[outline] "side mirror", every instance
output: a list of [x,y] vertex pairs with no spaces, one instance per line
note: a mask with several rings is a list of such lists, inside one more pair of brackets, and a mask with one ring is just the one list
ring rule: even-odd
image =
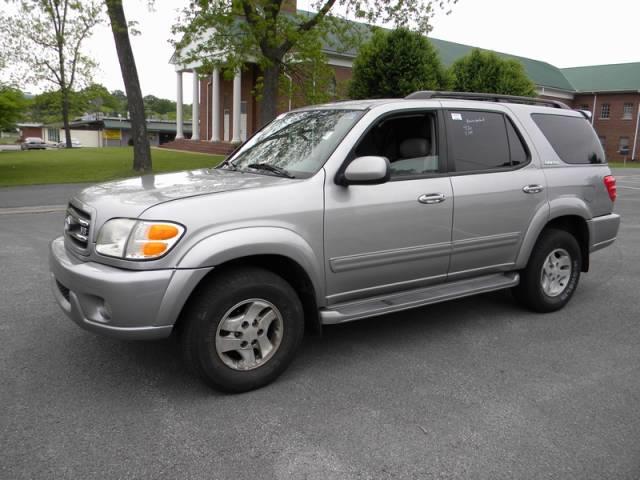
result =
[[364,185],[381,184],[387,182],[390,177],[390,165],[387,157],[377,156],[363,156],[355,159],[348,165],[343,174],[343,180],[342,184],[347,185]]

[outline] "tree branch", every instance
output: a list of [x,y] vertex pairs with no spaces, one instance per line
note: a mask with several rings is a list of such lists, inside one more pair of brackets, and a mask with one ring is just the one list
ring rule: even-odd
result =
[[[310,19],[299,26],[296,30],[296,35],[300,35],[309,31],[317,25],[320,21],[324,19],[333,6],[337,0],[327,0],[320,10]],[[279,50],[285,53],[291,49],[294,43],[290,37],[280,46]]]
[[62,87],[62,81],[59,76],[57,70],[53,67],[51,65],[47,60],[43,60],[42,63],[53,73],[56,78],[57,83]]

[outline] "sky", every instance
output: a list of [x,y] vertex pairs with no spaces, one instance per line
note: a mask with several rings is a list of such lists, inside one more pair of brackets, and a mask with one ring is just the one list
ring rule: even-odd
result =
[[[545,61],[559,67],[631,62],[640,62],[640,41],[635,26],[640,15],[640,2],[633,0],[460,0],[453,7],[450,15],[438,14],[433,20],[432,37]],[[156,0],[154,11],[149,11],[146,0],[123,0],[127,19],[138,21],[141,34],[131,39],[144,96],[150,94],[163,98],[176,99],[176,82],[174,68],[168,63],[173,51],[169,43],[171,27],[177,16],[177,10],[187,4],[188,0]],[[96,28],[85,49],[100,63],[94,81],[104,84],[109,90],[124,89],[111,32],[106,24]],[[191,82],[188,74],[183,78],[185,103],[191,101]],[[298,8],[310,9],[310,0],[298,0]]]

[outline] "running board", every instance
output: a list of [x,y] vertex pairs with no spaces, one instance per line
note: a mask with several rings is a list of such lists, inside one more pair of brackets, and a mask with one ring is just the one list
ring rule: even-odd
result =
[[492,274],[470,279],[460,280],[423,288],[374,297],[368,299],[339,303],[320,310],[320,316],[322,324],[336,324],[390,313],[441,302],[516,286],[519,282],[519,274],[515,272],[511,272],[504,274]]

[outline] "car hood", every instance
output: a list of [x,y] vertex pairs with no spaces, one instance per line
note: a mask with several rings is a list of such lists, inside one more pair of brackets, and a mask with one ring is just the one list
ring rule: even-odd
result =
[[147,209],[158,204],[184,198],[250,188],[260,188],[288,182],[297,181],[281,177],[222,169],[201,169],[160,175],[148,175],[100,184],[84,189],[72,199],[72,203],[89,211],[95,219],[94,223],[100,225],[109,218],[118,217],[136,218]]

